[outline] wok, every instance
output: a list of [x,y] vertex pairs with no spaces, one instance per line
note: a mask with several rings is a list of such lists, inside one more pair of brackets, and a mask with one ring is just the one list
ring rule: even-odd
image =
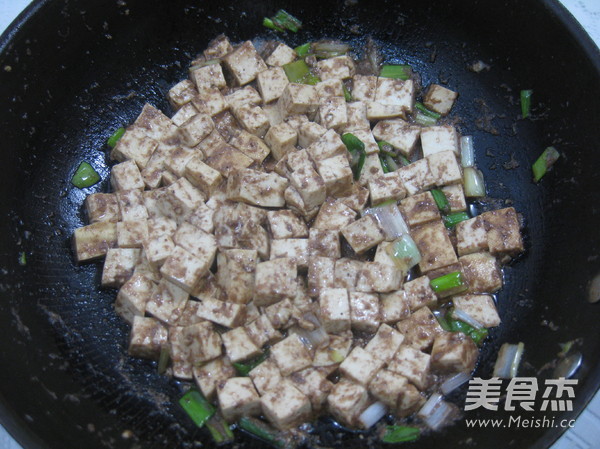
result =
[[[526,254],[505,270],[505,287],[497,297],[503,325],[490,333],[475,374],[488,379],[500,344],[523,341],[527,349],[522,375],[534,375],[557,355],[560,343],[575,339],[584,361],[576,376],[579,380],[572,412],[550,414],[562,418],[576,417],[600,385],[599,307],[586,301],[588,284],[600,270],[599,174],[600,58],[596,47],[557,2],[548,0],[466,1],[268,1],[44,0],[35,1],[0,40],[1,163],[0,284],[0,421],[25,448],[189,448],[211,446],[209,435],[193,425],[175,403],[184,386],[157,374],[155,364],[126,356],[128,327],[112,310],[115,291],[98,289],[101,264],[75,265],[71,254],[70,237],[73,229],[84,224],[82,201],[88,193],[109,190],[106,138],[118,127],[133,121],[146,101],[171,114],[164,92],[186,75],[187,62],[220,32],[235,40],[274,36],[259,23],[282,6],[305,22],[301,33],[281,36],[292,46],[323,36],[348,40],[357,46],[370,34],[381,46],[388,62],[410,63],[422,77],[423,85],[441,81],[461,94],[454,111],[461,133],[474,135],[477,162],[485,174],[490,201],[477,207],[503,206],[507,198],[524,215]],[[548,447],[563,429],[467,428],[461,419],[449,429],[420,438],[420,447]],[[317,439],[328,447],[366,447],[361,434],[341,433],[325,421],[314,428]],[[564,156],[539,185],[532,183],[530,165],[545,147],[554,144]],[[80,191],[68,182],[79,161],[87,160],[100,170],[102,183]],[[534,89],[533,119],[519,120],[519,89]],[[468,417],[508,417],[510,412],[481,412],[481,408]],[[479,59],[491,68],[475,74],[466,67]],[[262,447],[261,443],[238,434],[245,447]],[[464,403],[464,387],[454,398],[461,409]],[[549,370],[540,371],[539,378],[551,376]]]

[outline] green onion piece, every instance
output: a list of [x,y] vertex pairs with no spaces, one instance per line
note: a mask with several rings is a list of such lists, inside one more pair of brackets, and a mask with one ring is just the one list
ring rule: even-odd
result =
[[384,154],[380,153],[379,156],[380,163],[384,174],[389,173],[389,172],[393,171],[388,165],[386,157]]
[[310,73],[310,68],[304,60],[301,59],[296,61],[283,65],[283,68],[289,81],[295,83],[299,83],[306,75]]
[[438,120],[441,118],[441,114],[438,113],[430,110],[425,107],[421,102],[416,102],[415,105],[416,109],[417,109],[425,115],[435,119]]
[[450,229],[454,228],[457,224],[463,221],[470,219],[470,217],[467,212],[462,211],[464,212],[458,212],[446,215],[443,218],[444,223],[446,227],[446,228]]
[[395,156],[394,148],[389,142],[385,141],[378,141],[377,143],[380,151]]
[[452,332],[461,332],[468,336],[478,345],[486,338],[488,334],[488,330],[485,328],[477,329],[469,324],[462,321],[451,318],[449,318],[447,313],[446,318]]
[[341,136],[342,140],[349,152],[356,151],[365,151],[365,144],[357,137],[351,133],[346,133]]
[[272,18],[272,20],[276,25],[287,29],[293,32],[298,32],[302,26],[302,22],[294,16],[281,8]]
[[81,162],[70,182],[75,186],[79,188],[84,188],[89,187],[95,184],[101,180],[99,175],[90,164],[84,161],[85,162]]
[[351,93],[345,85],[344,84],[342,85],[345,101],[348,102],[352,102],[353,100]]
[[208,402],[208,401],[198,390],[190,389],[183,395],[179,401],[180,406],[185,410],[198,427],[202,427],[215,413],[215,409],[213,405]]
[[351,156],[351,166],[354,176],[354,180],[358,180],[364,165],[366,157],[365,147],[364,143],[353,134],[349,133],[346,133],[341,136],[342,140],[349,152]]
[[443,213],[448,213],[450,209],[450,205],[448,200],[444,192],[438,189],[433,189],[430,191],[437,205],[439,210]]
[[522,90],[520,91],[520,95],[521,107],[522,117],[525,118],[529,117],[530,113],[531,103],[531,99],[533,92],[533,90]]
[[310,72],[302,78],[301,83],[304,84],[310,85],[314,85],[318,84],[321,80],[320,78],[315,75],[311,72]]
[[572,340],[565,343],[559,343],[561,350],[557,355],[559,356],[557,357],[562,357],[566,355],[571,349],[573,346],[576,340]]
[[544,151],[532,166],[533,173],[535,182],[539,182],[540,180],[560,157],[560,154],[553,146],[549,146]]
[[294,50],[299,58],[302,58],[306,56],[310,53],[311,48],[311,44],[312,43],[308,42],[295,48]]
[[406,80],[410,78],[412,71],[411,65],[384,65],[381,69],[379,77],[392,78]]
[[328,41],[318,41],[313,44],[312,49],[315,56],[319,59],[326,59],[339,56],[345,55],[351,49],[349,45],[345,43],[332,42]]
[[384,173],[387,173],[392,172],[398,169],[398,165],[390,154],[385,152],[380,152],[379,155],[380,162]]
[[119,140],[124,134],[126,130],[122,127],[120,127],[108,138],[107,143],[110,147],[114,148]]
[[423,126],[433,126],[437,124],[437,119],[434,118],[425,114],[420,111],[417,111],[417,113],[415,117],[415,122]]
[[158,364],[157,368],[158,374],[163,374],[166,372],[170,358],[170,350],[168,345],[163,345],[160,352]]
[[213,439],[217,445],[228,443],[234,441],[234,435],[228,423],[223,418],[220,413],[216,413],[206,422],[206,426],[209,430]]
[[419,250],[413,239],[408,234],[404,234],[393,243],[393,244],[387,247],[388,253],[396,265],[403,273],[407,273],[411,268],[418,264],[421,260],[421,255]]
[[445,331],[450,331],[452,330],[449,322],[446,317],[446,315],[442,314],[442,312],[438,310],[437,310],[432,311],[432,312],[440,325]]
[[420,430],[419,428],[407,426],[388,425],[382,438],[382,442],[387,443],[396,443],[413,441],[417,440],[420,436]]
[[281,448],[286,447],[286,441],[279,435],[277,431],[261,421],[257,419],[248,417],[242,417],[238,422],[238,427],[255,436],[266,442],[271,444],[276,447]]
[[273,20],[267,17],[265,17],[262,24],[267,28],[277,31],[282,32],[286,31],[285,30],[285,29],[275,24]]
[[19,265],[24,266],[28,263],[27,262],[26,253],[24,252],[20,252],[19,255],[19,260],[18,258]]
[[448,290],[457,288],[465,286],[465,284],[461,271],[455,271],[431,280],[430,283],[431,288],[437,293],[442,293]]
[[330,351],[329,356],[332,361],[336,363],[340,363],[344,361],[345,357],[341,352],[335,349],[331,350]]
[[269,354],[265,351],[264,353],[257,357],[245,363],[232,363],[232,364],[240,376],[248,376],[250,371],[264,361],[265,361]]
[[465,167],[463,171],[464,188],[464,192],[466,197],[484,197],[486,194],[485,188],[485,184],[482,172],[477,169],[473,167]]

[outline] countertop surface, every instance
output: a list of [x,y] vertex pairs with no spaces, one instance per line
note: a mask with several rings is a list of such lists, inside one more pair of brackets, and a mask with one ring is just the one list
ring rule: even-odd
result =
[[[600,440],[600,391],[596,395],[587,408],[579,417],[575,423],[574,427],[566,431],[560,439],[553,445],[551,449],[593,449],[597,447]],[[560,0],[563,4],[579,22],[600,48],[600,0]],[[3,32],[18,15],[30,2],[30,0],[0,0],[0,32]],[[22,449],[2,427],[0,427],[0,449]]]

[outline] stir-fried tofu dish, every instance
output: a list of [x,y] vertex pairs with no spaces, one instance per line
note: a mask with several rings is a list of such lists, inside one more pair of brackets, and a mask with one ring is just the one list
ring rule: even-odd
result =
[[472,200],[485,195],[482,175],[473,164],[471,136],[461,136],[450,115],[459,93],[436,83],[424,87],[407,66],[387,65],[374,74],[358,58],[359,51],[341,43],[314,43],[294,49],[279,41],[256,46],[250,41],[235,43],[220,35],[190,65],[189,76],[167,91],[172,110],[163,112],[148,103],[112,148],[111,192],[90,194],[84,202],[90,224],[74,230],[73,248],[78,263],[104,257],[101,286],[118,289],[114,309],[131,327],[129,355],[155,360],[161,372],[196,392],[217,417],[232,425],[242,421],[284,434],[325,415],[347,428],[364,430],[409,417],[436,429],[439,423],[431,420],[441,402],[440,385],[449,378],[472,375],[487,329],[501,325],[494,295],[503,285],[502,266],[523,252],[519,214],[511,207],[486,211],[473,217]]

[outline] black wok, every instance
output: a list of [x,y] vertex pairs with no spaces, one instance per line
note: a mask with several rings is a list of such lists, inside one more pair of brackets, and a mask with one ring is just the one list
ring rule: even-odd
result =
[[[503,325],[490,334],[476,374],[489,379],[497,350],[503,342],[526,342],[524,375],[533,375],[556,356],[560,343],[576,339],[584,361],[576,376],[579,380],[573,412],[549,414],[572,419],[583,409],[600,384],[599,307],[586,301],[588,283],[600,270],[600,174],[600,126],[600,58],[597,48],[556,1],[342,1],[330,0],[294,2],[117,0],[36,0],[0,40],[1,211],[5,217],[0,224],[0,421],[25,448],[71,448],[198,447],[210,444],[210,437],[191,423],[175,404],[183,386],[157,374],[154,364],[127,357],[128,326],[113,314],[114,291],[98,289],[100,265],[74,265],[69,240],[73,229],[85,223],[81,205],[87,193],[109,190],[106,139],[116,127],[132,122],[146,101],[171,114],[164,95],[169,86],[186,76],[187,62],[220,32],[235,40],[273,36],[259,23],[282,6],[305,21],[300,34],[283,36],[293,46],[324,35],[359,43],[369,33],[381,44],[389,62],[410,63],[422,76],[424,85],[441,81],[461,93],[455,112],[461,132],[474,135],[477,161],[485,173],[489,196],[499,200],[511,198],[525,219],[526,254],[505,270],[506,286],[498,296]],[[466,429],[463,419],[446,431],[421,438],[419,447],[548,447],[563,429]],[[531,182],[530,165],[545,147],[553,143],[564,156],[539,186]],[[83,158],[101,169],[102,184],[78,191],[68,182],[75,167]],[[325,446],[366,447],[359,435],[338,435],[326,423],[316,428]],[[534,89],[534,120],[519,120],[518,91],[528,88]],[[491,65],[491,69],[477,74],[466,69],[476,59]],[[470,417],[508,417],[508,412],[471,413]],[[250,447],[263,446],[243,436],[237,439]],[[465,389],[455,400],[462,409]]]

